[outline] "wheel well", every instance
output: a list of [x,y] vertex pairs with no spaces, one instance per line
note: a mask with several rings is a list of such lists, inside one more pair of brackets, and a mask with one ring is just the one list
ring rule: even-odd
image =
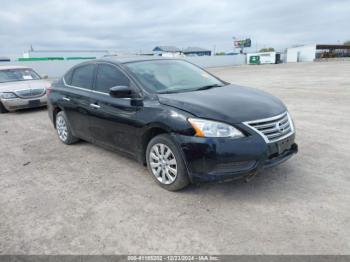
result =
[[143,165],[145,165],[147,164],[146,157],[146,152],[149,141],[158,135],[166,133],[169,133],[164,129],[156,127],[155,127],[153,128],[152,128],[145,133],[142,140],[142,144],[141,157]]
[[53,112],[53,122],[55,129],[56,127],[56,117],[59,112],[62,111],[59,107],[56,107]]
[[1,101],[0,99],[0,113],[4,113],[8,112],[8,111],[4,106]]

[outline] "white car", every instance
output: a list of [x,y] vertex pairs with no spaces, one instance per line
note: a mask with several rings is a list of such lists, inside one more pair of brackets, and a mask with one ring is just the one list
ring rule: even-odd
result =
[[27,67],[21,66],[0,66],[0,113],[5,113],[9,111],[14,111],[20,109],[38,107],[46,106],[47,102],[46,89],[50,87],[50,82],[44,79],[48,77],[43,78],[32,69]]

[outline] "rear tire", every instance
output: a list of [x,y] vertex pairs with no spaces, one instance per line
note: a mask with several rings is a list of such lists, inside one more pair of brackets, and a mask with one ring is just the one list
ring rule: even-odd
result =
[[8,113],[9,111],[5,108],[1,102],[0,103],[0,113]]
[[177,146],[172,140],[170,135],[165,134],[161,134],[153,138],[149,143],[147,147],[146,154],[147,167],[151,175],[160,186],[165,189],[171,191],[177,191],[182,189],[188,186],[190,182],[185,164],[180,151]]
[[61,111],[57,113],[56,118],[56,128],[59,140],[65,144],[69,145],[77,142],[79,139],[73,135],[72,131],[66,116],[64,112],[62,111]]

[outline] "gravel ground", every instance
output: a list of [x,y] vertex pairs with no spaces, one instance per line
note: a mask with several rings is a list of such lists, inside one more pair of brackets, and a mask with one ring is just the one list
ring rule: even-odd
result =
[[209,69],[214,73],[229,82],[261,88],[281,98],[288,106],[297,128],[297,140],[300,150],[299,154],[280,166],[266,170],[250,183],[241,181],[219,184],[207,184],[191,187],[179,193],[167,192],[155,184],[145,168],[132,160],[84,142],[69,147],[60,143],[44,109],[24,111],[0,115],[0,254],[183,254],[204,253],[227,254],[350,254],[350,178],[348,172],[350,168],[350,62],[345,62],[314,63],[232,67]]

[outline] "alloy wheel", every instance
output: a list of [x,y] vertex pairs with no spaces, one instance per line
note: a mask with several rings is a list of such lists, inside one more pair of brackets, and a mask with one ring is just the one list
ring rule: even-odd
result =
[[66,141],[68,137],[68,130],[67,126],[66,121],[63,116],[58,116],[56,120],[56,127],[58,135],[61,141]]
[[149,156],[149,161],[153,175],[155,176],[160,183],[168,185],[174,182],[177,176],[177,162],[174,154],[170,148],[167,145],[160,143],[153,145],[150,151]]

